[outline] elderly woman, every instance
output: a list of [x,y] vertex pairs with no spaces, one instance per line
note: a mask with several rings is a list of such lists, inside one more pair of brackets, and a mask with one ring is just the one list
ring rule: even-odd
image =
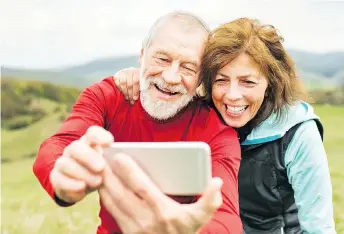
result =
[[[283,47],[281,38],[273,26],[260,24],[257,20],[242,18],[220,26],[213,31],[206,46],[200,75],[203,83],[203,94],[209,105],[215,108],[225,123],[237,129],[242,149],[242,159],[239,174],[239,188],[241,217],[245,233],[291,233],[308,233],[327,234],[336,233],[334,225],[332,199],[332,190],[327,158],[322,141],[323,133],[323,128],[319,118],[315,115],[312,107],[305,102],[306,95],[297,77],[293,62]],[[126,91],[117,79],[118,86],[131,100],[135,93]],[[131,71],[127,69],[126,74],[129,79],[124,79],[125,83],[132,85]]]

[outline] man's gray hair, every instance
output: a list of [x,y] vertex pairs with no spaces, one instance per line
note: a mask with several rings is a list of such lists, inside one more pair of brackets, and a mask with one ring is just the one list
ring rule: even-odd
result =
[[188,12],[176,11],[178,12],[172,12],[165,15],[159,18],[153,25],[150,29],[148,34],[144,40],[142,46],[143,48],[148,47],[151,43],[155,35],[159,28],[162,24],[172,22],[174,21],[179,23],[183,28],[184,29],[188,31],[198,29],[204,30],[208,35],[210,32],[210,30],[206,24],[200,18],[195,15]]

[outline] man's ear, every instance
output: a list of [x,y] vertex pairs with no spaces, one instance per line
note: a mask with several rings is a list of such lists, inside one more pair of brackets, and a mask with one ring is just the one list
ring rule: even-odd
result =
[[138,62],[139,62],[140,67],[141,66],[143,57],[144,55],[144,48],[141,48],[141,49]]

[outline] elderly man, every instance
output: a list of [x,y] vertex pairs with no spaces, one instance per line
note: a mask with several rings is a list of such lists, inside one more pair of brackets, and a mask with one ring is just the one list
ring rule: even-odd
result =
[[[242,227],[239,215],[237,181],[238,171],[240,163],[240,148],[236,133],[233,129],[224,125],[213,110],[194,97],[199,83],[199,72],[204,43],[207,39],[209,31],[199,19],[187,13],[171,13],[160,18],[153,26],[144,42],[140,55],[140,100],[131,106],[116,87],[111,76],[85,89],[80,95],[70,115],[54,135],[41,144],[33,169],[35,174],[42,185],[55,202],[61,206],[69,206],[83,199],[90,192],[98,190],[101,204],[100,215],[101,223],[97,230],[98,234],[113,233],[242,233]],[[112,143],[114,139],[118,141],[154,142],[185,141],[203,141],[210,145],[212,156],[212,172],[214,177],[209,186],[201,197],[179,197],[165,196],[128,156],[117,157],[111,169],[102,156],[102,148]]]

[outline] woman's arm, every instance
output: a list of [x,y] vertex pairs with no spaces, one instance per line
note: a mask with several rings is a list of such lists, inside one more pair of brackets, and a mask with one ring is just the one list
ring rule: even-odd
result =
[[302,230],[306,233],[329,234],[336,233],[333,214],[332,191],[332,187],[327,158],[323,143],[315,122],[311,120],[302,124],[296,132],[286,151],[285,160],[289,182],[293,186],[295,201],[298,208],[298,216]]

